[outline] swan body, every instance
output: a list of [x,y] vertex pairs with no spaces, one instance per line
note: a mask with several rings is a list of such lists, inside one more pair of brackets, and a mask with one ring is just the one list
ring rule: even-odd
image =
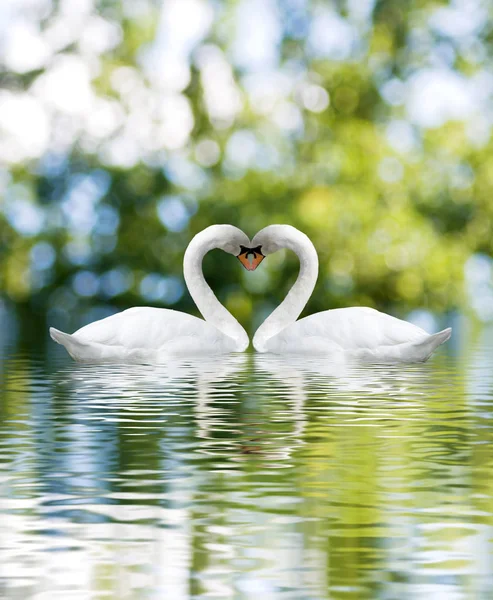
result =
[[300,272],[297,280],[284,300],[264,322],[255,333],[252,343],[258,352],[270,352],[280,354],[312,354],[325,355],[334,358],[352,358],[373,361],[421,362],[427,360],[436,348],[450,338],[451,328],[431,335],[415,325],[370,308],[356,307],[328,310],[297,320],[313,291],[318,275],[318,258],[315,248],[307,236],[293,227],[286,225],[271,225],[260,231],[252,241],[252,246],[260,249],[261,254],[265,256],[282,248],[292,249],[300,258]]
[[160,363],[179,356],[220,354],[234,352],[242,352],[249,346],[249,339],[244,329],[238,322],[219,302],[205,280],[202,271],[202,260],[206,253],[214,248],[220,248],[229,253],[239,256],[243,247],[249,244],[247,236],[240,230],[230,225],[215,225],[207,228],[192,239],[185,253],[184,262],[184,277],[191,295],[205,320],[175,310],[146,307],[135,307],[84,326],[73,334],[64,333],[52,327],[49,332],[53,340],[65,347],[74,360],[81,362],[105,362]]

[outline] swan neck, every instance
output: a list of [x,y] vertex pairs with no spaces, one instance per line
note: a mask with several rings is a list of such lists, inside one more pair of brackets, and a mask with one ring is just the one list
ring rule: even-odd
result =
[[249,346],[249,339],[244,329],[228,310],[221,304],[204,278],[202,266],[204,256],[209,251],[218,247],[217,239],[208,237],[203,232],[194,237],[186,250],[184,258],[184,277],[188,290],[198,309],[205,320],[234,341],[236,351],[243,351]]
[[296,281],[284,300],[271,314],[257,330],[253,340],[254,347],[259,351],[263,352],[267,351],[266,344],[269,339],[278,334],[287,327],[295,323],[311,296],[318,277],[318,257],[315,247],[307,236],[298,231],[298,235],[288,238],[283,246],[294,251],[300,261],[300,270]]

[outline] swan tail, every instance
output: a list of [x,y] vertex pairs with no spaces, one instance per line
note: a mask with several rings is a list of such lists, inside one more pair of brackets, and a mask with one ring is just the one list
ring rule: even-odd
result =
[[53,327],[50,327],[49,330],[50,336],[55,342],[64,346],[68,345],[72,339],[71,335],[63,332]]
[[65,333],[53,327],[50,327],[49,332],[52,339],[57,343],[65,347],[70,356],[77,361],[83,361],[88,359],[93,345],[89,343],[80,341],[70,334]]
[[419,353],[418,360],[425,361],[430,357],[437,347],[446,342],[451,336],[452,328],[447,328],[443,330],[434,334],[429,335],[423,340],[413,344],[413,345]]

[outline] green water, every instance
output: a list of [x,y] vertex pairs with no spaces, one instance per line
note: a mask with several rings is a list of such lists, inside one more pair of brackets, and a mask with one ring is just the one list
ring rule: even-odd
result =
[[404,366],[354,366],[310,360],[288,360],[248,355],[171,364],[167,367],[83,366],[71,362],[62,349],[50,344],[46,353],[32,355],[7,349],[1,362],[0,405],[0,597],[7,600],[168,599],[342,600],[493,599],[493,332],[486,331],[463,344],[444,348],[427,364]]

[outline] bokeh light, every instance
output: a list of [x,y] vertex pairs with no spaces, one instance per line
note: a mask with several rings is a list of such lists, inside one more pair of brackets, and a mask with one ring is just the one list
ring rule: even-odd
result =
[[[485,321],[493,318],[489,309],[491,271],[478,283],[475,268],[493,254],[493,184],[491,158],[493,76],[490,69],[492,10],[481,0],[457,0],[445,6],[427,0],[415,6],[369,0],[324,4],[302,0],[223,3],[210,0],[172,0],[159,4],[146,0],[103,3],[95,1],[5,0],[0,7],[0,56],[5,72],[0,98],[0,235],[7,252],[0,256],[1,302],[30,305],[40,314],[77,315],[73,307],[96,303],[108,310],[147,302],[194,311],[182,279],[182,255],[192,235],[212,222],[231,222],[250,234],[272,222],[289,222],[310,234],[320,254],[322,275],[311,301],[312,310],[366,303],[392,312],[465,310]],[[237,291],[230,300],[251,323],[262,310],[279,302],[296,274],[297,262],[289,259],[248,278],[228,269],[215,270],[206,262],[206,277],[223,301],[237,284],[248,294],[265,297],[257,312],[240,301]]]

